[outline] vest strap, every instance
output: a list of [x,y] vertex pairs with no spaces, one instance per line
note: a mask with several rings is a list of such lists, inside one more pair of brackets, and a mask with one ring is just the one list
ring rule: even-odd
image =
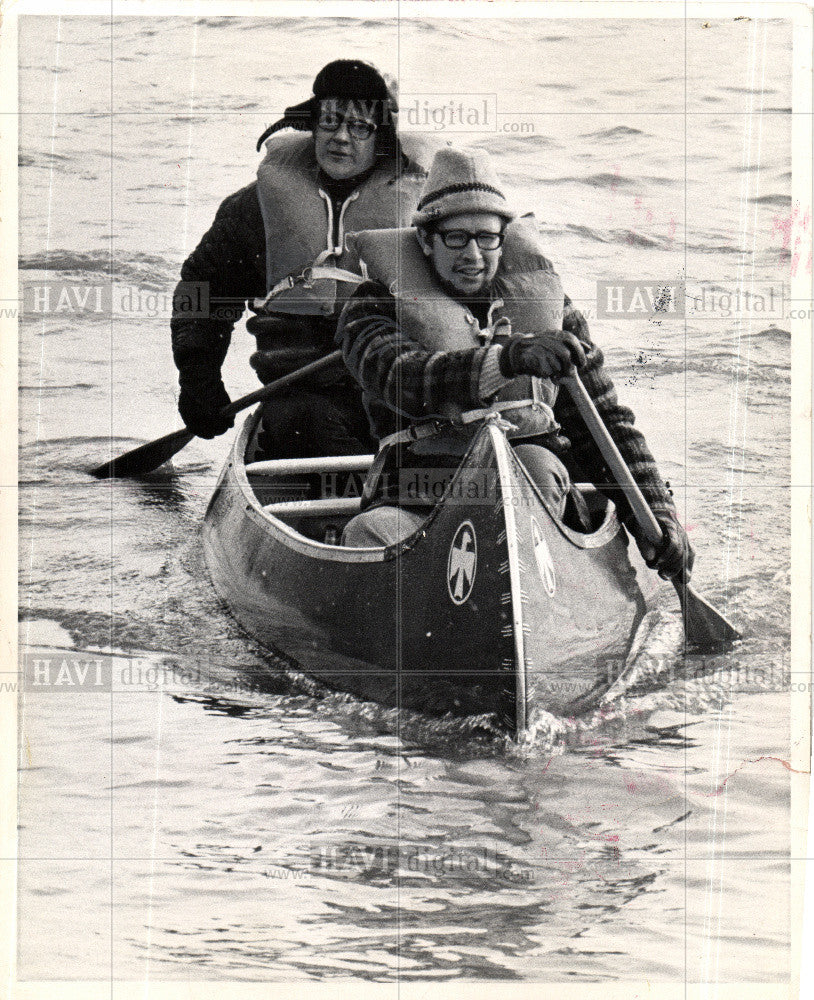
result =
[[553,411],[548,405],[541,400],[531,399],[522,399],[500,402],[496,402],[485,408],[467,411],[461,414],[455,423],[469,424],[511,410],[530,407],[542,413],[550,420],[552,424],[556,424]]
[[[417,423],[383,438],[380,442],[380,449],[388,448],[396,444],[411,443],[437,435],[446,427],[465,425],[494,418],[500,418],[503,413],[518,409],[532,408],[542,413],[551,422],[552,430],[558,427],[552,408],[540,399],[523,399],[494,403],[488,407],[463,412],[455,421],[434,420]],[[506,430],[518,430],[514,425],[509,424]]]
[[[302,284],[305,288],[310,287],[313,282],[320,279],[326,279],[344,282],[356,286],[364,280],[363,276],[349,270],[332,265],[316,263],[306,268],[297,276],[286,276],[274,286],[264,299],[253,299],[253,308],[259,311],[265,309],[280,293],[293,287],[297,284]],[[321,254],[317,260],[324,259],[325,255]]]
[[329,265],[313,266],[305,270],[298,280],[302,279],[306,284],[313,280],[322,278],[326,278],[353,284],[356,285],[362,282],[363,278],[360,274],[340,267]]
[[410,443],[428,438],[436,435],[448,426],[452,426],[451,421],[441,420],[432,420],[414,424],[397,432],[391,434],[380,440],[379,444],[380,450],[385,450],[396,444]]

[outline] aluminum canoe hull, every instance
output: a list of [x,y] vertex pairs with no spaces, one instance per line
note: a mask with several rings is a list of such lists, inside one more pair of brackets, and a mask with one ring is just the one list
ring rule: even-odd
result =
[[614,681],[634,642],[636,632],[656,594],[657,578],[645,567],[609,505],[603,525],[590,535],[578,534],[561,523],[538,494],[499,428],[488,424],[479,433],[444,499],[418,532],[389,548],[351,549],[310,540],[264,510],[247,477],[244,458],[256,423],[250,416],[235,443],[210,502],[203,528],[204,552],[214,587],[240,625],[260,643],[294,660],[306,672],[332,687],[367,699],[433,714],[493,714],[506,729],[521,735],[540,710],[569,714]]

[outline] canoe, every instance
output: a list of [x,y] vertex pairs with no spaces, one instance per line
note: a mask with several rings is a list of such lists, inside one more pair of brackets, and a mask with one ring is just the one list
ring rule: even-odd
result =
[[569,715],[595,700],[617,678],[637,640],[637,630],[657,597],[658,578],[647,569],[617,518],[613,504],[596,491],[585,492],[599,525],[588,535],[573,530],[557,518],[533,484],[497,424],[483,425],[446,491],[419,529],[402,541],[385,548],[348,548],[335,543],[338,532],[359,506],[354,495],[314,497],[314,476],[321,476],[322,494],[344,481],[341,492],[354,494],[373,456],[255,462],[257,414],[252,415],[239,433],[209,504],[203,528],[204,552],[214,587],[240,625],[261,644],[285,656],[330,687],[371,700],[433,714],[492,714],[498,723],[519,737],[542,711]]

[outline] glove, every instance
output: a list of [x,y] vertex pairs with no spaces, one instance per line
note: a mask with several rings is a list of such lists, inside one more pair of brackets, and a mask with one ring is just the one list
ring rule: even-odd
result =
[[234,416],[222,417],[220,411],[231,402],[230,398],[221,379],[215,376],[210,379],[196,382],[194,386],[182,386],[178,403],[178,410],[188,430],[200,438],[211,439],[222,434],[234,426]]
[[586,360],[583,347],[574,335],[566,331],[559,331],[532,335],[511,335],[502,348],[499,360],[500,373],[506,378],[513,378],[523,374],[543,378],[560,378],[570,374],[574,368],[580,369],[585,366]]
[[588,326],[584,316],[580,311],[570,307],[569,311],[563,316],[563,330],[572,334],[578,338],[582,343],[583,347],[591,343]]
[[634,532],[639,549],[648,567],[657,571],[663,579],[671,579],[685,570],[686,580],[690,579],[695,558],[695,553],[685,531],[677,521],[666,516],[656,517],[662,531],[663,537],[660,547],[656,548],[638,532]]

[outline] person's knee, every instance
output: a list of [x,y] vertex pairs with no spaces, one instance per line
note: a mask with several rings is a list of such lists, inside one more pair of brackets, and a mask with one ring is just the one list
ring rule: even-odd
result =
[[402,508],[382,506],[362,512],[350,520],[343,531],[341,542],[342,546],[364,548],[388,546],[397,543],[416,531],[422,522],[422,517]]
[[557,456],[547,449],[539,445],[523,444],[515,447],[515,453],[528,472],[533,481],[549,502],[555,506],[560,517],[563,513],[570,488],[570,477],[566,468]]
[[308,453],[308,443],[311,437],[309,408],[306,398],[289,395],[276,395],[264,403],[261,412],[261,424],[258,445],[264,457],[271,458],[289,458],[300,457]]
[[525,444],[516,447],[515,452],[522,463],[533,478],[542,484],[566,491],[570,485],[570,478],[567,469],[557,456],[547,449],[539,445]]
[[593,531],[592,519],[590,511],[584,497],[577,487],[573,485],[569,472],[557,456],[542,446],[526,444],[519,446],[514,450],[542,494],[554,508],[559,518],[574,530],[585,533]]

